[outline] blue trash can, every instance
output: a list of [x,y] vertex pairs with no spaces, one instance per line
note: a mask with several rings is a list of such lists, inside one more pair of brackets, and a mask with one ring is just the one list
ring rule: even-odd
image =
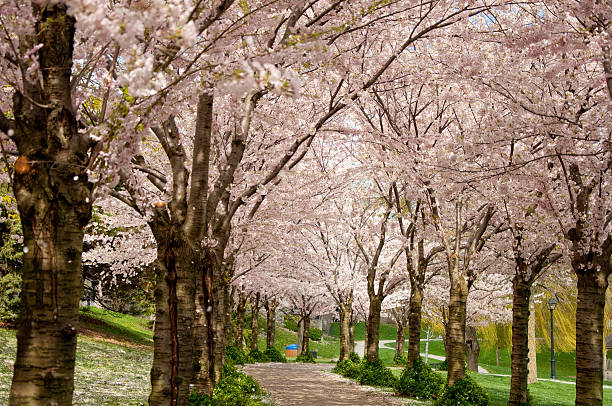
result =
[[286,345],[285,356],[288,357],[297,357],[297,353],[298,345],[296,344],[291,344],[287,346]]

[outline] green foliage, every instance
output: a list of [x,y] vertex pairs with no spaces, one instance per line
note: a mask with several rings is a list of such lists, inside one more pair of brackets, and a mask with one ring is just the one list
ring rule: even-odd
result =
[[270,360],[266,355],[265,353],[260,351],[257,349],[251,351],[247,356],[255,362],[269,362]]
[[316,363],[314,357],[310,351],[309,351],[305,354],[301,354],[297,356],[296,361],[296,362],[309,363]]
[[438,406],[489,406],[489,396],[487,392],[471,378],[466,375],[465,377],[457,381],[451,386],[445,388],[440,398],[436,404]]
[[284,355],[282,355],[280,351],[274,347],[270,347],[265,350],[263,354],[272,362],[277,362],[286,363],[287,361]]
[[442,377],[434,371],[419,357],[413,363],[412,367],[403,371],[395,387],[397,393],[421,399],[437,398],[444,388],[444,381]]
[[233,346],[227,346],[226,349],[226,356],[229,361],[236,365],[243,365],[248,362],[247,361],[247,355],[241,350]]
[[355,363],[357,363],[361,361],[361,360],[360,356],[356,353],[355,352],[351,352],[349,355],[349,360]]
[[[297,332],[298,330],[298,326],[297,322],[293,317],[289,316],[285,316],[284,323],[285,328],[292,331]],[[310,335],[310,339],[314,341],[320,341],[322,337],[323,333],[320,329],[312,327],[309,330]]]
[[263,405],[261,398],[263,392],[256,381],[251,377],[241,372],[237,371],[231,362],[224,366],[221,379],[215,387],[212,398],[205,395],[199,395],[195,393],[190,394],[189,401],[189,406],[256,406]]
[[385,367],[380,359],[372,363],[364,359],[362,362],[362,368],[361,375],[358,382],[362,385],[381,386],[391,387],[395,386],[396,379],[391,370]]
[[320,341],[323,333],[322,330],[313,327],[309,329],[310,337],[310,339],[316,341]]
[[442,371],[447,371],[448,369],[448,362],[446,359],[439,364],[438,363],[437,370]]
[[0,321],[14,322],[18,318],[20,304],[21,278],[17,273],[10,272],[0,278]]
[[288,316],[286,316],[284,320],[284,327],[292,331],[297,332],[298,330],[298,326],[296,321],[292,318]]
[[403,366],[407,365],[406,364],[406,357],[402,354],[397,354],[394,356],[393,363],[394,365]]
[[350,360],[344,360],[337,363],[336,367],[334,367],[333,372],[337,373],[345,377],[353,379],[358,379],[361,375],[362,368],[362,364],[360,361],[354,362]]

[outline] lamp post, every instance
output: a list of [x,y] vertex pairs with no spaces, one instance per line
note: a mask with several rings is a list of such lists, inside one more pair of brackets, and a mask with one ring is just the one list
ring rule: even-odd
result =
[[553,312],[555,308],[558,303],[558,298],[552,297],[547,301],[547,305],[550,310],[551,317],[550,318],[551,342],[551,379],[556,379],[555,361],[554,352],[554,331],[553,316]]

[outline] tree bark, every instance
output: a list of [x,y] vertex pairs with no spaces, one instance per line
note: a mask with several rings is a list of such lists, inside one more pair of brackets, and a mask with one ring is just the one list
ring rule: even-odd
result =
[[366,338],[366,357],[369,362],[376,362],[379,357],[379,336],[380,318],[382,298],[376,297],[370,297],[370,301],[367,325]]
[[409,335],[408,351],[406,364],[407,368],[411,368],[414,361],[420,357],[420,337],[421,325],[422,311],[423,291],[421,287],[416,284],[411,285],[410,302],[410,310],[408,323]]
[[240,350],[244,350],[244,325],[246,309],[247,296],[243,293],[239,293],[238,297],[238,301],[236,309],[236,333],[234,339],[234,344],[236,348]]
[[528,355],[529,359],[528,364],[528,384],[537,382],[537,350],[536,345],[535,322],[535,309],[532,301],[530,301],[530,308],[528,326],[528,348],[529,346]]
[[478,359],[480,347],[478,341],[477,335],[475,327],[471,326],[466,326],[466,342],[467,363],[468,367],[471,371],[478,372]]
[[340,352],[339,361],[348,360],[351,352],[350,333],[350,314],[351,310],[346,304],[340,304]]
[[468,292],[467,282],[462,276],[456,281],[451,281],[449,311],[447,337],[447,349],[446,358],[448,362],[448,369],[447,382],[448,386],[451,386],[457,381],[465,376],[465,339],[466,307]]
[[252,351],[258,349],[258,334],[259,326],[258,328],[259,305],[260,295],[261,294],[257,293],[254,300],[251,301],[251,310],[252,318],[251,327],[252,333],[251,337],[250,350]]
[[[38,54],[42,78],[40,83],[23,83],[23,91],[29,98],[16,91],[13,98],[14,136],[23,166],[14,173],[13,184],[23,229],[24,247],[21,304],[17,335],[17,354],[8,405],[68,405],[72,403],[79,302],[82,287],[81,264],[84,228],[91,217],[91,185],[82,171],[87,165],[88,147],[81,144],[72,107],[70,84],[74,40],[75,22],[63,4],[45,4],[35,25],[35,42],[43,45]],[[32,99],[48,107],[44,108],[33,104]]]
[[576,271],[574,266],[578,279],[578,289],[576,319],[576,366],[577,372],[575,405],[580,406],[603,405],[603,342],[604,320],[605,294],[608,284],[607,273],[593,269],[585,271],[581,270]]
[[208,340],[212,340],[212,327],[210,317],[210,312],[206,312],[212,299],[208,297],[209,292],[206,288],[205,274],[199,269],[196,274],[196,292],[194,328],[193,375],[192,382],[193,389],[200,394],[212,394],[214,384],[211,373],[212,366],[209,361],[214,358],[210,353],[213,344]]
[[404,353],[405,343],[405,327],[403,324],[399,323],[398,322],[397,327],[396,345],[395,348],[395,356],[396,360],[399,357],[403,357]]
[[300,354],[304,355],[308,354],[309,350],[310,331],[310,315],[305,315],[303,318],[303,331],[302,346]]
[[158,258],[155,293],[156,311],[156,321],[154,335],[154,357],[151,372],[152,389],[149,399],[149,405],[187,405],[193,373],[194,326],[195,306],[195,277],[199,261],[198,255],[190,248],[190,244],[185,240],[181,227],[177,230],[175,226],[164,227],[157,223],[152,225],[158,248],[157,250]]
[[528,369],[529,355],[528,335],[529,321],[529,304],[531,293],[531,287],[518,272],[513,278],[512,337],[511,374],[511,382],[509,400],[509,405],[514,406],[527,403],[528,397],[528,377],[529,373]]
[[355,321],[353,318],[353,313],[351,310],[351,313],[349,325],[349,354],[355,352]]
[[275,320],[278,303],[268,300],[265,302],[265,306],[267,314],[266,337],[266,347],[270,348],[274,347],[275,341],[275,326],[276,322]]

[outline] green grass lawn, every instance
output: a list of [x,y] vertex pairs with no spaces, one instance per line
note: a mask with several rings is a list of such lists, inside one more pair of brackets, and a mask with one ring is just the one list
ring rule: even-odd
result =
[[[150,391],[149,373],[152,360],[152,353],[151,349],[133,346],[129,347],[122,345],[81,336],[78,337],[75,373],[75,389],[73,405],[87,405],[130,406],[145,405]],[[7,404],[12,374],[12,368],[16,351],[16,342],[15,331],[11,330],[0,329],[0,390],[0,404]]]
[[[397,335],[397,329],[395,325],[381,323],[379,329],[379,340],[392,340],[396,339]],[[360,322],[355,325],[355,341],[361,341],[365,340],[365,322]],[[338,322],[331,323],[330,331],[330,335],[334,337],[339,338],[340,334],[340,327]]]
[[94,307],[81,307],[80,312],[80,321],[82,326],[88,330],[107,336],[115,336],[125,341],[127,340],[136,344],[149,345],[153,345],[153,340],[152,331],[153,323],[149,320]]

